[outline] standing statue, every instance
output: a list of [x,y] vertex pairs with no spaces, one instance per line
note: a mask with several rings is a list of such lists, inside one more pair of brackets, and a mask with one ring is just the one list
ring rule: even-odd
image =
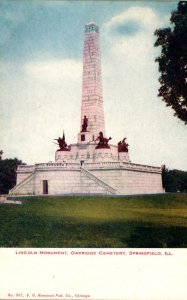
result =
[[85,114],[83,121],[82,127],[82,131],[80,132],[86,132],[87,131],[88,123],[88,119]]
[[96,141],[99,140],[99,142],[96,148],[97,149],[106,148],[110,148],[110,146],[108,144],[109,140],[113,139],[110,137],[108,139],[103,136],[103,132],[100,132],[98,137],[97,137]]
[[59,151],[69,151],[70,149],[67,145],[66,141],[65,140],[65,135],[63,131],[63,137],[62,138],[60,137],[57,139],[53,139],[57,141],[60,148],[61,149],[56,150]]
[[126,142],[125,140],[127,139],[125,137],[123,140],[118,143],[118,152],[128,152],[128,146],[129,146]]

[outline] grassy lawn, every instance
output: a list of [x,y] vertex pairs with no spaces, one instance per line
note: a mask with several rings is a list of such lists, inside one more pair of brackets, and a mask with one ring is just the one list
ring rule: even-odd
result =
[[112,247],[116,248],[125,247],[187,247],[187,194],[166,194],[164,195],[120,197],[70,197],[66,196],[46,197],[31,197],[23,198],[23,205],[18,205],[4,204],[0,205],[0,247],[91,247],[97,248],[106,247]]

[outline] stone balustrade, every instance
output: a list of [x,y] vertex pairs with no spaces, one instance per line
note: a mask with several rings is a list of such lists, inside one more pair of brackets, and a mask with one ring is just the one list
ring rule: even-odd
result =
[[35,168],[36,170],[53,168],[61,168],[76,169],[80,169],[80,164],[78,163],[65,163],[67,162],[59,163],[54,163],[48,162],[50,163],[43,163],[35,164]]
[[161,167],[157,167],[146,165],[137,164],[131,163],[124,163],[123,161],[122,166],[124,166],[126,169],[126,167],[130,169],[142,171],[157,172],[161,173],[162,169]]
[[157,167],[146,165],[137,164],[125,162],[99,162],[97,163],[87,163],[85,164],[88,169],[103,168],[119,168],[133,170],[141,171],[145,171],[152,172],[161,173],[162,170],[161,167]]
[[[85,163],[86,168],[90,170],[95,169],[108,169],[112,168],[116,169],[122,168],[120,169],[135,170],[145,172],[161,173],[162,170],[161,167],[157,167],[132,163],[124,162],[115,162],[108,161],[110,162],[101,162],[89,163]],[[46,163],[38,163],[34,165],[22,165],[18,166],[17,172],[33,172],[33,170],[49,169],[58,168],[79,170],[80,168],[80,164],[78,163],[54,162],[56,163],[50,162]]]
[[36,165],[19,165],[17,169],[17,172],[23,172],[21,171],[26,172],[32,172],[34,170],[35,166]]
[[88,169],[103,168],[111,168],[109,167],[115,168],[119,168],[120,164],[120,162],[114,162],[108,161],[110,162],[101,162],[89,163],[85,163],[85,165]]

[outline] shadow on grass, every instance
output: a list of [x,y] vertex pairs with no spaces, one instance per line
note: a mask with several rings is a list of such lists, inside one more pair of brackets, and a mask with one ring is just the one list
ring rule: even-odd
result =
[[[81,248],[182,248],[187,247],[187,231],[185,210],[187,202],[186,195],[163,195],[146,198],[142,197],[128,199],[128,198],[101,199],[97,198],[61,198],[59,197],[26,199],[21,206],[9,205],[4,205],[0,206],[0,247],[26,247]],[[164,223],[162,218],[163,226],[156,223],[159,219],[150,217],[150,214],[146,215],[142,209],[150,207],[150,209],[157,208],[181,208],[182,214],[177,215],[177,222],[172,216],[169,223]],[[108,215],[102,223],[97,216],[102,213]],[[133,213],[135,209],[134,219],[128,220],[129,213]],[[138,211],[141,217],[140,222],[135,218]],[[78,218],[73,217],[72,211],[76,214],[82,212]],[[87,213],[90,217],[91,222],[84,217]],[[112,216],[120,218],[111,221]],[[179,220],[182,226],[177,226]]]
[[122,240],[128,244],[128,247],[133,248],[135,247],[140,248],[183,248],[187,247],[187,228],[185,227],[154,227],[150,225],[149,227],[147,224],[146,228],[143,224],[136,226],[133,231],[130,235],[128,239]]
[[187,227],[174,227],[154,226],[148,223],[127,221],[123,222],[87,223],[75,223],[75,221],[67,218],[62,220],[51,217],[46,218],[39,216],[30,216],[26,213],[21,213],[17,212],[16,217],[12,216],[12,219],[7,222],[0,222],[1,229],[0,236],[0,247],[31,247],[76,248],[157,248],[178,248],[187,247]]

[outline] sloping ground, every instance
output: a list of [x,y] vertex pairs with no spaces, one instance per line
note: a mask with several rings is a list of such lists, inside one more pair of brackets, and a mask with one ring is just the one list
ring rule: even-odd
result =
[[187,247],[187,194],[165,194],[163,195],[119,197],[43,197],[32,197],[22,198],[23,204],[18,206],[5,204],[0,206],[0,247],[93,247],[97,248],[106,247],[112,247],[116,248],[125,247]]

